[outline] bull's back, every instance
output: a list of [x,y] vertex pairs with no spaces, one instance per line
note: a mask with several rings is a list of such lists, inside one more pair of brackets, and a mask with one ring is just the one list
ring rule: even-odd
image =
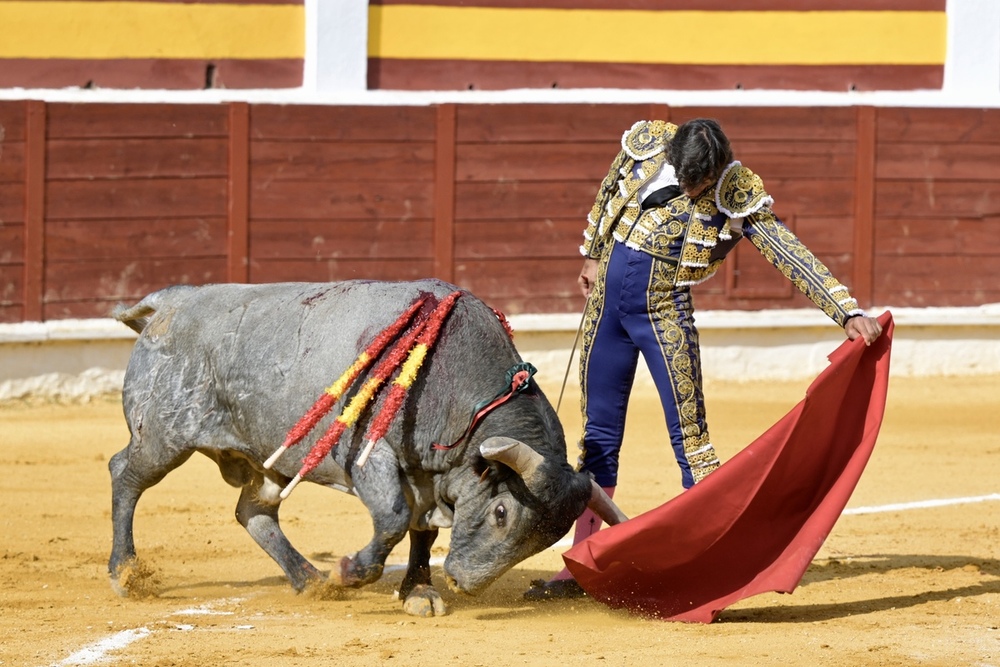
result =
[[[457,288],[436,280],[401,283],[355,281],[339,283],[291,283],[256,285],[212,285],[178,292],[160,302],[137,343],[126,377],[126,413],[154,408],[159,416],[147,415],[145,420],[171,418],[161,425],[177,437],[215,442],[230,439],[258,448],[265,457],[320,394],[340,376],[377,335],[422,295],[440,299]],[[428,439],[450,429],[449,422],[464,419],[472,405],[496,392],[511,364],[517,360],[515,351],[494,314],[476,298],[465,293],[458,301],[411,392],[426,410],[415,411],[410,429],[426,429]]]

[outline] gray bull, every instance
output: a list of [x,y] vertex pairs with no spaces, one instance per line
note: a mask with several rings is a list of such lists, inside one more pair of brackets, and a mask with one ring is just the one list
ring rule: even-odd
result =
[[[140,333],[126,372],[122,403],[132,440],[110,460],[114,534],[109,570],[116,591],[128,595],[123,569],[137,562],[131,529],[139,496],[197,451],[216,461],[226,482],[241,489],[235,518],[279,565],[297,591],[324,577],[286,539],[278,524],[279,492],[299,470],[304,455],[343,406],[338,404],[310,434],[267,469],[262,465],[323,390],[351,365],[372,339],[422,296],[432,305],[456,288],[435,280],[406,283],[355,282],[307,284],[176,286],[149,295],[132,308],[116,308],[115,317]],[[377,404],[367,409],[334,449],[304,480],[356,494],[370,512],[374,527],[373,539],[353,556],[344,556],[329,577],[336,584],[358,587],[379,579],[390,550],[410,533],[409,565],[398,592],[409,614],[446,614],[446,606],[431,584],[430,553],[439,528],[451,528],[451,542],[444,569],[448,585],[455,591],[477,594],[515,564],[555,543],[589,504],[612,524],[624,518],[590,478],[569,467],[563,430],[548,400],[534,382],[484,417],[469,436],[452,449],[432,448],[433,443],[452,444],[465,433],[476,405],[502,390],[510,368],[522,361],[496,313],[467,292],[457,300],[391,428],[361,468],[356,463]]]

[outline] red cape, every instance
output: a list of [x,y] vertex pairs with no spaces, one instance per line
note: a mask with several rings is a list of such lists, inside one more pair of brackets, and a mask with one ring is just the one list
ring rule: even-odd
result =
[[569,570],[589,595],[607,605],[669,620],[711,622],[728,605],[761,592],[792,592],[848,502],[874,447],[885,407],[893,323],[890,312],[879,317],[884,333],[869,347],[860,339],[846,341],[829,356],[831,364],[810,386],[804,399],[780,421],[700,483],[661,506],[618,525],[607,528],[574,546],[563,557]]

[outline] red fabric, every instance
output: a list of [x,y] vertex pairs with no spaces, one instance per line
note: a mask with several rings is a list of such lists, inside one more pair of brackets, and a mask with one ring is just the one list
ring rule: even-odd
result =
[[879,318],[884,332],[869,348],[861,339],[846,341],[829,356],[831,364],[810,386],[803,401],[765,433],[697,485],[659,507],[623,523],[605,529],[571,548],[563,557],[569,570],[590,596],[610,606],[664,619],[708,623],[733,602],[764,592],[792,592],[848,502],[873,449],[882,420],[887,390],[893,321],[888,311]]

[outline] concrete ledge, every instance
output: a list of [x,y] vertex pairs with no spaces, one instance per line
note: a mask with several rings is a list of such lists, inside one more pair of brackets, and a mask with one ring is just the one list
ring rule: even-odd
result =
[[[0,324],[0,401],[38,396],[74,400],[119,391],[136,334],[111,318]],[[705,381],[795,380],[816,377],[827,365],[827,355],[843,341],[843,332],[816,309],[766,311],[706,311],[698,313]],[[896,325],[891,372],[895,376],[987,375],[1000,374],[1000,303],[970,308],[890,308]],[[509,317],[521,355],[539,369],[538,380],[547,390],[562,385],[581,316],[580,315],[519,315]],[[652,384],[647,372],[640,362],[637,383]],[[567,383],[577,384],[575,360]],[[887,308],[872,309],[877,315]]]
[[0,324],[0,400],[40,397],[61,400],[82,400],[109,393],[120,392],[124,374],[136,334],[121,323],[110,319],[59,320],[13,324]]
[[[814,378],[827,366],[827,357],[844,339],[843,332],[815,308],[765,311],[702,311],[696,317],[700,334],[705,381],[796,380]],[[968,308],[871,308],[872,316],[891,310],[895,324],[891,375],[911,377],[1000,374],[1000,303]],[[525,315],[510,317],[517,345],[523,356],[539,368],[540,383],[544,378],[561,384],[570,360],[570,351],[580,320],[579,315]],[[636,382],[651,384],[651,379],[641,360]],[[567,383],[577,384],[575,364]]]

